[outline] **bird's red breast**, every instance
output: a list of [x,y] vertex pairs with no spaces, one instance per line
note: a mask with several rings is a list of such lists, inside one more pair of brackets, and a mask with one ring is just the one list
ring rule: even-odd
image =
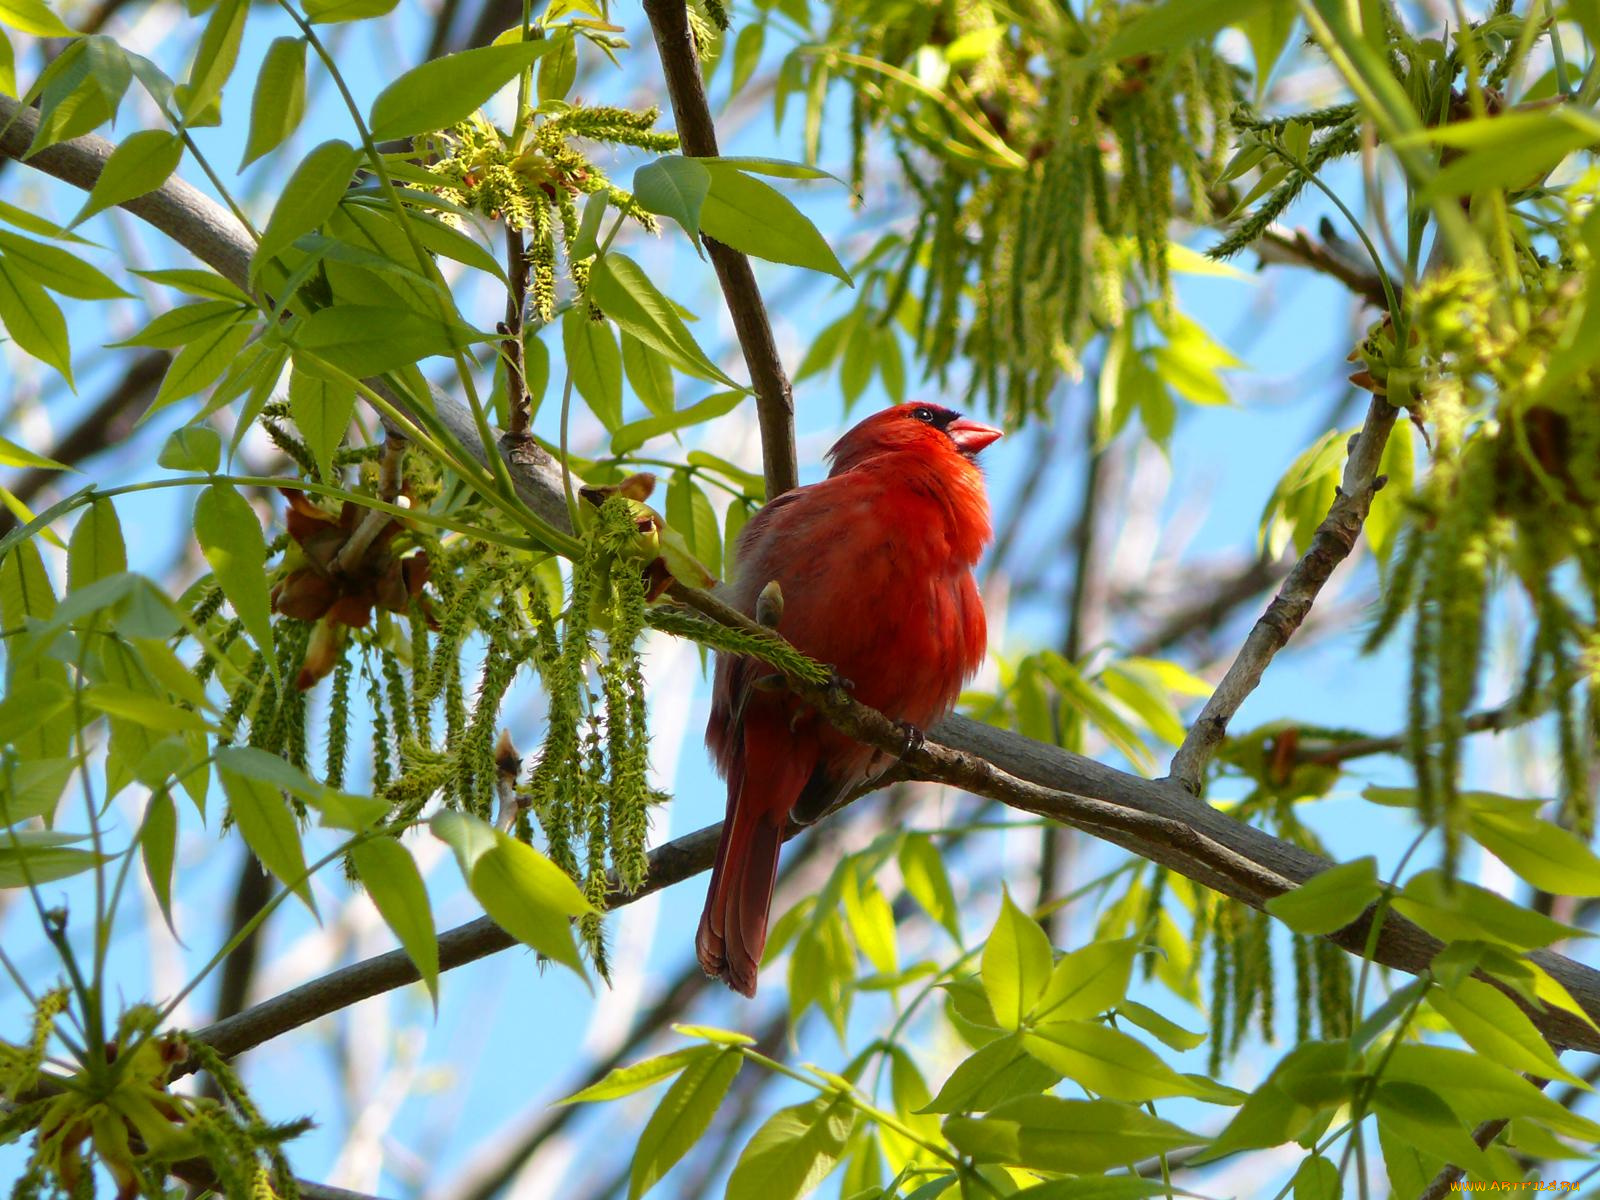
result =
[[[986,645],[986,620],[972,570],[991,535],[986,493],[974,456],[1002,434],[937,405],[912,403],[884,410],[855,425],[831,450],[832,470],[824,481],[783,494],[756,514],[740,537],[735,573],[724,599],[750,615],[764,586],[777,581],[785,601],[777,629],[798,648],[852,682],[854,697],[896,719],[922,728],[950,712],[963,684],[980,666]],[[769,668],[751,658],[719,654],[706,741],[729,789],[727,817],[697,942],[701,965],[743,993],[753,995],[781,841],[790,817],[811,821],[886,764],[877,752],[843,736],[790,694],[752,686]]]

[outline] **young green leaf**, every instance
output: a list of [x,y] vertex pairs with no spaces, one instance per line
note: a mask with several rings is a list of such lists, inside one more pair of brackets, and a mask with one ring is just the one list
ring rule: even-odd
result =
[[34,241],[6,231],[0,231],[0,251],[49,290],[78,299],[97,300],[122,298],[130,295],[97,268],[62,248]]
[[205,424],[180,427],[170,435],[158,456],[158,464],[174,471],[209,473],[215,472],[220,462],[221,443],[220,434]]
[[399,0],[307,0],[305,7],[310,22],[327,24],[367,19],[388,14],[397,6]]
[[311,450],[323,479],[335,480],[334,454],[348,429],[354,409],[355,393],[354,384],[325,380],[296,369],[291,372],[289,388],[290,414]]
[[958,908],[943,858],[929,837],[921,833],[909,833],[902,839],[897,858],[905,888],[929,916],[946,930],[959,946],[962,940]]
[[1428,1001],[1455,1029],[1470,1046],[1505,1067],[1544,1078],[1560,1080],[1581,1088],[1588,1088],[1578,1077],[1561,1065],[1551,1048],[1526,1014],[1503,992],[1491,985],[1472,978],[1462,978],[1451,989],[1436,989],[1428,994]]
[[1051,970],[1048,982],[1038,1001],[1027,1015],[1031,1022],[1086,1019],[1093,1017],[1122,1002],[1126,993],[1138,947],[1131,939],[1097,941],[1062,957]]
[[844,1096],[828,1096],[778,1111],[760,1127],[740,1154],[727,1184],[726,1200],[794,1200],[811,1192],[838,1164],[854,1126],[857,1111]]
[[607,322],[591,320],[585,306],[581,304],[567,310],[562,319],[563,347],[574,387],[608,431],[614,432],[621,426],[621,392],[622,370],[620,354],[615,336]]
[[30,883],[36,885],[70,877],[106,861],[104,856],[88,850],[74,848],[62,843],[83,840],[84,835],[66,835],[40,830],[12,830],[0,830],[0,889],[22,888]]
[[711,174],[700,160],[669,154],[636,170],[633,186],[635,199],[647,211],[672,218],[684,229],[699,254],[703,255],[700,244],[700,213],[711,186]]
[[670,301],[636,263],[622,255],[613,252],[600,257],[591,268],[589,296],[619,328],[668,359],[684,373],[737,388],[739,384],[714,364],[697,343]]
[[713,1057],[722,1052],[712,1046],[692,1046],[637,1063],[613,1069],[597,1082],[556,1102],[558,1106],[615,1099],[635,1093],[675,1075],[702,1058]]
[[583,970],[572,935],[571,918],[595,911],[570,878],[541,853],[478,819],[450,810],[435,814],[429,826],[454,851],[469,888],[489,916],[513,937],[583,977]]
[[[1206,1139],[1127,1104],[1106,1100],[1068,1100],[1043,1095],[1018,1098],[999,1106],[981,1120],[954,1118],[945,1123],[946,1134],[958,1149],[976,1155],[982,1161],[1001,1161],[1035,1170],[1063,1171],[1078,1174],[1098,1174],[1135,1161],[1203,1143]],[[984,1135],[998,1132],[1000,1139]]]
[[306,85],[305,70],[307,42],[301,37],[279,37],[272,42],[264,57],[253,96],[249,131],[240,170],[283,143],[300,125],[306,106]]
[[678,1162],[703,1136],[739,1070],[744,1058],[736,1051],[728,1049],[698,1058],[685,1069],[660,1102],[639,1137],[630,1168],[629,1200],[638,1200]]
[[99,498],[87,507],[74,529],[68,548],[68,589],[75,591],[97,581],[127,570],[127,558],[124,540],[114,505],[109,499]]
[[1018,1029],[1025,1015],[1034,1009],[1045,992],[1053,966],[1053,955],[1048,939],[1039,924],[1020,910],[1005,891],[1002,898],[1002,909],[983,952],[981,972],[984,990],[988,997],[996,1019],[1003,1029]]
[[39,37],[77,37],[77,32],[63,22],[44,0],[0,0],[0,24],[23,33]]
[[142,130],[129,135],[111,154],[82,207],[71,223],[74,227],[94,214],[144,195],[162,186],[179,166],[184,150],[184,143],[178,135],[166,130]]
[[66,321],[58,305],[34,279],[6,255],[0,253],[0,323],[23,351],[57,370],[72,386],[71,353]]
[[195,506],[194,529],[199,546],[212,569],[217,582],[259,650],[275,672],[276,667],[265,562],[266,548],[259,521],[249,503],[228,483],[214,483],[201,492]]
[[171,909],[171,889],[175,859],[177,824],[176,809],[169,790],[164,788],[151,794],[139,836],[140,851],[147,879],[168,928],[177,937]]
[[315,916],[317,910],[306,877],[306,863],[296,821],[278,788],[219,765],[218,774],[229,803],[229,810],[244,840],[265,868],[304,902]]
[[850,276],[814,225],[781,193],[765,183],[727,165],[710,160],[702,160],[710,174],[710,186],[700,208],[700,226],[704,233],[736,250],[779,263],[803,267],[825,273],[853,286]]
[[612,435],[611,452],[614,456],[626,455],[655,437],[702,424],[731,412],[745,400],[747,395],[743,390],[719,393],[680,410],[647,418],[622,426]]
[[439,961],[436,931],[426,888],[411,854],[395,839],[381,835],[356,843],[350,850],[352,864],[379,913],[416,967],[437,1009]]
[[218,322],[184,346],[171,362],[156,395],[140,419],[141,423],[174,402],[195,394],[214,383],[235,360],[254,331],[254,309],[228,322]]
[[715,512],[708,497],[695,483],[689,471],[674,470],[668,489],[665,517],[669,528],[683,536],[691,554],[700,560],[713,576],[721,576],[721,536]]
[[660,417],[672,414],[675,408],[674,382],[672,370],[666,358],[645,347],[639,340],[625,331],[621,335],[621,355],[627,381],[637,397],[653,415]]
[[1579,837],[1567,830],[1539,818],[1534,811],[1472,802],[1473,794],[1467,794],[1467,828],[1472,837],[1533,886],[1560,896],[1600,897],[1600,860]]
[[190,124],[216,124],[220,119],[213,110],[236,63],[249,9],[248,0],[218,0],[204,30],[190,71],[188,83],[174,94],[180,109]]
[[1195,1096],[1209,1100],[1213,1092],[1173,1070],[1144,1044],[1118,1030],[1089,1021],[1046,1021],[1023,1033],[1023,1048],[1047,1065],[1099,1096],[1138,1103],[1169,1096]]
[[296,239],[323,224],[335,211],[349,184],[360,159],[358,152],[344,141],[333,139],[316,146],[296,168],[282,189],[251,262],[252,280],[274,256],[289,248]]
[[369,122],[372,137],[379,141],[393,140],[445,128],[466,118],[537,59],[570,41],[570,35],[470,49],[428,61],[406,72],[386,87],[373,102]]
[[1266,905],[1268,911],[1298,933],[1317,935],[1330,933],[1350,923],[1382,894],[1382,886],[1378,883],[1375,858],[1369,856],[1330,868],[1314,876],[1293,890],[1269,900]]

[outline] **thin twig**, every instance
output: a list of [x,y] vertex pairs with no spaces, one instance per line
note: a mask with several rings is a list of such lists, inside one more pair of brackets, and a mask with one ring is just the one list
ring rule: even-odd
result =
[[[773,331],[748,257],[706,236],[705,243],[726,300],[756,395],[768,501],[798,485],[792,390],[777,349]],[[705,94],[700,65],[683,0],[644,0],[644,7],[657,45],[684,155],[715,158],[719,153],[712,118]]]
[[1374,396],[1361,432],[1353,440],[1337,498],[1315,533],[1309,548],[1290,572],[1282,588],[1261,617],[1174,756],[1169,776],[1195,795],[1200,795],[1206,766],[1226,735],[1228,723],[1259,683],[1266,666],[1300,626],[1334,569],[1351,553],[1380,483],[1378,468],[1398,411],[1381,397]]
[[508,427],[505,438],[517,441],[528,440],[531,420],[530,402],[525,379],[525,347],[523,341],[524,318],[529,277],[529,269],[523,232],[508,226],[506,231],[508,292],[505,321],[500,325],[506,375]]
[[[1328,745],[1307,745],[1303,742],[1295,749],[1294,762],[1301,764],[1332,766],[1354,759],[1403,751],[1411,736],[1403,733],[1394,735],[1353,738]],[[1461,732],[1467,734],[1481,732],[1501,732],[1536,718],[1540,713],[1529,711],[1516,700],[1505,705],[1472,713],[1461,721]]]
[[1253,246],[1262,262],[1302,266],[1333,278],[1365,302],[1381,309],[1387,305],[1382,281],[1369,266],[1354,262],[1336,249],[1333,240],[1319,240],[1302,228],[1291,229],[1273,223]]

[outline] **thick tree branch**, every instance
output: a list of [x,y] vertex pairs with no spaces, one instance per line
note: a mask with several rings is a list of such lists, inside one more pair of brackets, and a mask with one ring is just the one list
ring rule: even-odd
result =
[[1334,569],[1351,553],[1379,486],[1378,468],[1398,411],[1382,398],[1374,396],[1364,425],[1352,443],[1337,498],[1315,533],[1309,549],[1296,564],[1195,721],[1173,759],[1170,776],[1193,794],[1201,794],[1206,766],[1226,735],[1228,723],[1258,684],[1266,667],[1299,627]]
[[[1172,780],[1147,780],[986,725],[955,716],[929,731],[933,740],[904,756],[910,775],[952,784],[1036,814],[1064,821],[1259,909],[1272,897],[1330,867],[1330,861],[1217,811]],[[1311,552],[1297,566],[1240,655],[1255,675],[1231,702],[1200,759],[1201,768],[1263,667],[1293,629],[1276,622],[1299,620],[1337,562],[1347,555],[1365,514],[1394,410],[1380,400],[1375,403],[1347,465],[1343,493],[1317,535]],[[202,1037],[230,1056],[346,1006],[418,978],[405,954],[397,951],[332,973],[201,1032]],[[156,193],[133,203],[181,244],[234,281],[243,281],[250,240],[213,202],[174,179]],[[837,691],[814,689],[801,692],[845,732],[894,753],[904,745],[903,729]],[[721,829],[714,825],[654,850],[645,892],[658,890],[709,868]],[[1425,968],[1441,945],[1419,928],[1390,912],[1377,939],[1375,961],[1413,974]],[[81,138],[38,154],[28,163],[87,188],[104,160],[104,139]],[[449,969],[511,945],[510,938],[485,918],[440,936],[441,968]],[[1600,972],[1551,951],[1537,951],[1529,956],[1570,991],[1586,1014],[1600,1021]],[[520,492],[537,508],[565,519],[558,472],[511,457],[511,469]],[[1552,1044],[1593,1052],[1600,1051],[1600,1034],[1586,1022],[1558,1009],[1528,1012]],[[15,139],[31,140],[30,114],[0,95],[0,123],[17,118],[0,151],[19,155]],[[463,407],[440,395],[437,408],[467,446],[481,450]],[[748,627],[749,620],[706,595],[694,593],[695,607],[713,618]],[[1370,914],[1330,936],[1336,944],[1361,954]]]
[[[791,386],[777,350],[774,335],[748,257],[706,236],[705,243],[720,282],[756,393],[768,501],[798,484]],[[684,155],[713,158],[720,152],[683,0],[644,0],[644,7],[657,45]]]

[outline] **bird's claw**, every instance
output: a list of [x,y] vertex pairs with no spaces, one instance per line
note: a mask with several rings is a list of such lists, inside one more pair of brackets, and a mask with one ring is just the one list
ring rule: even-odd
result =
[[916,751],[921,749],[926,743],[926,738],[922,730],[908,722],[900,721],[896,723],[902,733],[904,740],[897,757],[901,761]]

